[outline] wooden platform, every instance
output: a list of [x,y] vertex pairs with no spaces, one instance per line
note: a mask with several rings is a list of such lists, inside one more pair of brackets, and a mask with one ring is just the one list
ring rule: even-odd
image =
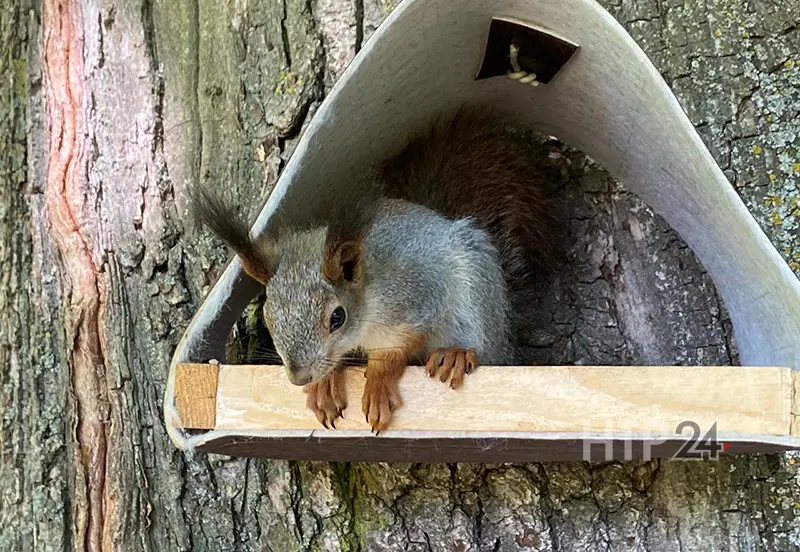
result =
[[[371,435],[360,409],[364,380],[362,369],[347,369],[348,406],[335,430],[325,430],[306,407],[303,390],[289,383],[282,366],[178,364],[175,376],[175,404],[184,430],[211,430],[195,443],[200,450],[231,455],[304,460],[356,461],[406,461],[410,462],[583,460],[622,459],[702,455],[703,445],[712,458],[719,453],[762,452],[800,448],[795,401],[795,377],[791,369],[772,367],[661,367],[639,366],[611,367],[564,366],[554,367],[480,367],[457,392],[426,376],[420,367],[410,367],[400,382],[404,405],[396,411],[392,427],[378,437]],[[694,452],[686,442],[700,445]],[[716,438],[707,433],[715,427]]]

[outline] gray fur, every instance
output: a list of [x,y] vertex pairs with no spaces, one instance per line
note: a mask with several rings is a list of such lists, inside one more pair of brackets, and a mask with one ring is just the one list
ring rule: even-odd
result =
[[[340,363],[346,354],[359,347],[369,351],[369,344],[385,340],[387,347],[392,346],[396,329],[403,328],[428,337],[428,351],[441,347],[475,348],[481,364],[509,364],[513,359],[509,336],[506,287],[499,254],[486,233],[475,226],[470,219],[448,220],[430,209],[401,200],[384,199],[377,202],[374,219],[364,238],[364,278],[362,282],[331,285],[321,275],[326,228],[284,235],[277,244],[280,256],[275,274],[266,286],[265,316],[277,350],[284,360],[291,380],[297,384],[319,379]],[[332,311],[339,304],[347,310],[347,321],[338,331],[328,334],[326,325]]]
[[370,295],[382,310],[381,321],[388,324],[410,324],[429,337],[429,348],[448,347],[475,348],[483,364],[502,364],[510,361],[508,329],[506,323],[497,323],[507,319],[507,298],[499,254],[486,233],[476,227],[471,219],[450,221],[430,209],[400,200],[383,200],[380,205],[379,214],[366,240],[367,269],[375,279],[370,282]]

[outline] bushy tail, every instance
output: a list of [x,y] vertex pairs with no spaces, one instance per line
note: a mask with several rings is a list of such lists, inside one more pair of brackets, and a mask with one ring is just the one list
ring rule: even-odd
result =
[[449,120],[439,121],[424,135],[414,138],[404,150],[384,166],[383,175],[387,196],[401,198],[427,206],[451,218],[473,217],[479,226],[490,234],[501,254],[505,272],[512,282],[533,272],[550,268],[556,259],[556,218],[549,196],[559,176],[548,162],[544,150],[512,130],[508,123],[490,112],[471,108],[462,108]]

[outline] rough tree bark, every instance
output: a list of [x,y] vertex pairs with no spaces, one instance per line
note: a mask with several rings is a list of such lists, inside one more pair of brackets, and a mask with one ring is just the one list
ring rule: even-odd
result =
[[[184,220],[183,192],[188,181],[213,181],[245,207],[266,196],[303,125],[349,60],[392,7],[392,0],[127,0],[6,0],[0,14],[0,247],[2,283],[0,287],[0,551],[125,550],[361,550],[464,551],[571,550],[706,551],[796,550],[800,545],[800,487],[794,454],[728,458],[715,463],[566,463],[514,465],[376,465],[270,462],[177,453],[161,423],[161,401],[170,355],[193,311],[225,261],[225,249]],[[730,324],[709,277],[679,238],[643,204],[579,154],[561,146],[558,161],[567,180],[562,197],[570,206],[571,259],[569,268],[545,290],[534,290],[534,307],[518,315],[521,339],[531,363],[736,363]],[[605,0],[605,4],[656,62],[734,185],[796,271],[800,272],[798,113],[800,106],[800,4],[797,0]]]

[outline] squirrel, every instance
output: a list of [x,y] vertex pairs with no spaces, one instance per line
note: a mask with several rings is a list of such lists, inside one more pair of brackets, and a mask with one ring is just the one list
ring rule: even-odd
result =
[[366,356],[365,384],[361,410],[375,435],[389,427],[394,411],[402,404],[397,384],[407,365],[424,364],[426,373],[457,390],[477,365],[507,365],[514,362],[509,316],[509,289],[526,276],[549,263],[553,256],[553,216],[544,191],[552,175],[532,144],[510,130],[509,124],[486,110],[462,107],[450,119],[434,121],[426,133],[412,138],[400,153],[367,171],[366,194],[333,210],[324,221],[301,228],[277,228],[261,240],[252,240],[247,222],[202,186],[189,188],[191,212],[200,225],[206,225],[240,257],[245,272],[265,287],[264,320],[291,382],[306,389],[307,405],[324,427],[333,427],[347,405],[342,368],[359,352]]

